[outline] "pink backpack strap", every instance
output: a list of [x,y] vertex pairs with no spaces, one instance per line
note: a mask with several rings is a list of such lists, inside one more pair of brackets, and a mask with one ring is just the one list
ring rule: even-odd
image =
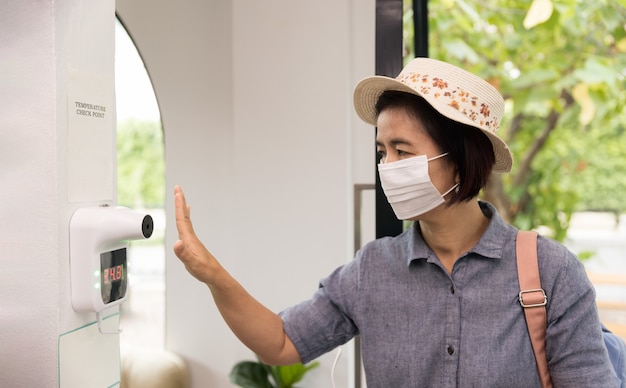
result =
[[546,312],[547,296],[541,286],[539,274],[537,255],[537,235],[535,232],[523,231],[519,231],[517,236],[516,249],[517,264],[520,287],[519,299],[520,303],[524,309],[527,325],[536,361],[542,388],[549,388],[553,386],[550,378],[545,348],[547,321]]

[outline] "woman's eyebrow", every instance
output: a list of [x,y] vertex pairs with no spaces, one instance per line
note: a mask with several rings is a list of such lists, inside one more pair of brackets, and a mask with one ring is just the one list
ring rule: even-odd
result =
[[[402,145],[409,145],[412,144],[408,141],[404,139],[400,138],[394,138],[389,141],[389,144],[393,146]],[[376,146],[379,146],[384,147],[384,143],[381,141],[377,139],[376,142]]]

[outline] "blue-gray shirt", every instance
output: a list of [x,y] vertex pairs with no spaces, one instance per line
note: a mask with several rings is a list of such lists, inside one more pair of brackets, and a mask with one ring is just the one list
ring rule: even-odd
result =
[[[374,240],[361,249],[354,260],[339,268],[320,282],[320,287],[311,299],[281,312],[285,330],[305,364],[360,334],[367,386],[371,388],[428,387],[540,387],[539,379],[523,312],[518,300],[519,287],[515,256],[516,229],[505,223],[490,204],[481,202],[482,209],[491,219],[487,229],[475,247],[456,261],[450,275],[422,238],[418,224],[397,237]],[[579,260],[563,246],[551,240],[539,237],[538,254],[542,286],[548,295],[547,314],[548,322],[546,351],[554,387],[618,387],[602,338],[593,289]]]

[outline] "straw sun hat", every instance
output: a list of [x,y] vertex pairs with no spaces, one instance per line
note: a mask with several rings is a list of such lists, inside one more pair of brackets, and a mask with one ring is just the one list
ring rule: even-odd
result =
[[486,81],[475,75],[450,64],[429,58],[416,58],[409,63],[395,79],[383,76],[374,76],[363,79],[356,85],[354,93],[354,103],[355,109],[360,118],[369,124],[376,125],[377,118],[375,107],[378,99],[383,92],[389,90],[406,92],[421,96],[434,108],[443,115],[453,120],[479,129],[488,137],[492,144],[495,156],[494,172],[510,172],[512,165],[512,156],[507,144],[496,135],[498,131],[504,108],[504,102],[500,93]]

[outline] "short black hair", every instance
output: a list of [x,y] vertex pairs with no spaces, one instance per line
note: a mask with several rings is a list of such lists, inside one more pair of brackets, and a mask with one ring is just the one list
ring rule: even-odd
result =
[[401,108],[423,125],[427,133],[439,147],[442,153],[448,153],[448,157],[455,165],[460,179],[459,184],[459,190],[447,201],[448,205],[463,201],[468,201],[478,196],[480,190],[485,187],[495,164],[495,157],[492,144],[488,137],[479,129],[450,119],[442,115],[420,96],[414,94],[398,91],[385,91],[380,96],[375,107],[377,116],[384,110],[390,108]]

